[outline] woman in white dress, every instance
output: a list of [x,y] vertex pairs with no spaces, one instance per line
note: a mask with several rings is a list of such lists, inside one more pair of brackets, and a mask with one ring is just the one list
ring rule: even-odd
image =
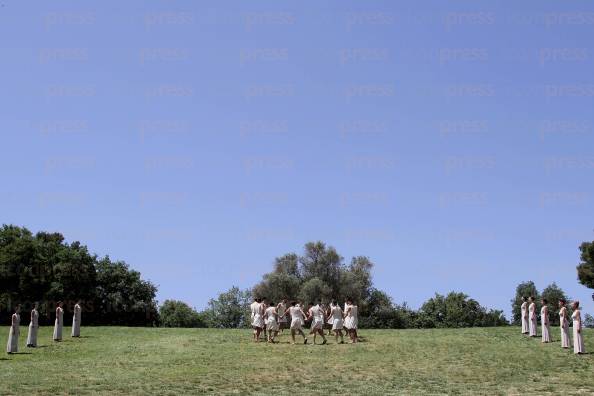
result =
[[569,328],[568,314],[566,306],[566,302],[563,298],[559,303],[560,310],[559,311],[560,320],[561,340],[561,347],[566,349],[570,347],[570,340],[568,326]]
[[276,309],[271,302],[271,304],[266,310],[264,314],[264,318],[267,326],[268,334],[267,341],[270,343],[275,343],[275,338],[278,334],[279,329],[278,320],[278,314]]
[[38,307],[38,303],[35,303],[33,308],[31,312],[31,317],[29,326],[26,346],[32,348],[37,347],[37,337],[39,325],[38,324],[39,314],[37,309]]
[[573,312],[572,316],[573,322],[573,330],[574,354],[584,354],[585,350],[582,331],[582,327],[581,312],[579,308],[579,301],[574,301],[572,305]]
[[305,314],[301,308],[294,300],[290,307],[286,310],[285,315],[289,314],[291,318],[291,323],[290,328],[291,330],[292,344],[295,344],[295,334],[298,333],[304,338],[304,344],[307,344],[308,340],[303,331],[302,332],[303,323],[303,319],[305,316]]
[[345,317],[344,326],[348,331],[352,343],[358,342],[358,336],[357,332],[358,322],[358,306],[352,302],[349,298],[347,301],[347,310],[345,313]]
[[20,332],[20,305],[17,305],[13,314],[11,318],[11,325],[9,331],[9,335],[7,345],[7,353],[9,354],[18,353],[18,344]]
[[529,301],[530,303],[528,308],[529,314],[529,333],[530,337],[536,337],[537,335],[537,324],[536,305],[534,301],[534,297],[530,296]]
[[255,298],[255,301],[251,304],[250,308],[251,308],[252,327],[254,330],[253,335],[255,343],[259,341],[260,334],[264,325],[262,306],[260,298]]
[[308,312],[309,313],[309,317],[312,321],[310,334],[314,334],[314,346],[316,343],[316,337],[319,333],[323,340],[322,345],[326,345],[327,341],[325,337],[323,327],[324,327],[325,319],[324,311],[321,305],[321,301],[318,301],[318,303],[310,308]]
[[333,301],[329,315],[329,320],[332,324],[332,331],[334,332],[335,336],[336,343],[338,343],[338,338],[340,335],[341,342],[339,343],[344,344],[344,339],[342,330],[343,328],[343,312],[339,305],[338,305],[336,301]]
[[285,328],[288,328],[287,317],[285,313],[287,309],[287,301],[288,300],[284,299],[277,305],[277,313],[279,316],[278,323],[279,321],[279,328],[282,332]]
[[528,304],[526,300],[526,297],[522,296],[521,313],[522,333],[523,334],[529,334],[529,325],[528,308]]
[[81,307],[81,302],[80,300],[75,304],[74,309],[73,316],[72,329],[71,336],[74,337],[80,337],[81,317],[82,308]]
[[63,321],[63,304],[60,300],[56,309],[56,316],[54,329],[53,336],[53,340],[56,341],[61,341],[62,339]]
[[547,343],[551,342],[550,331],[550,326],[548,310],[548,300],[544,298],[542,300],[541,316],[542,338],[542,343]]

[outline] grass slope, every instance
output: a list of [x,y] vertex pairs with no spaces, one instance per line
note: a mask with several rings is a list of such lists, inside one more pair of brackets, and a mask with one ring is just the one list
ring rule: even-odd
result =
[[[21,394],[108,394],[113,395],[144,394],[177,395],[182,393],[251,394],[410,394],[590,394],[594,394],[594,355],[574,356],[572,352],[560,348],[558,329],[553,330],[555,343],[543,345],[539,340],[523,337],[517,327],[493,328],[415,330],[362,330],[365,341],[356,345],[335,345],[333,338],[328,345],[290,345],[286,333],[277,345],[250,343],[250,332],[245,330],[124,328],[120,327],[83,327],[83,338],[75,339],[68,337],[61,343],[51,343],[51,327],[40,328],[40,348],[32,350],[23,347],[18,355],[0,354],[0,395]],[[585,329],[586,351],[594,351],[594,331]],[[24,346],[27,328],[22,327],[20,345]],[[0,329],[4,331],[4,347],[8,331],[6,327]],[[64,328],[64,335],[70,334],[69,328]]]

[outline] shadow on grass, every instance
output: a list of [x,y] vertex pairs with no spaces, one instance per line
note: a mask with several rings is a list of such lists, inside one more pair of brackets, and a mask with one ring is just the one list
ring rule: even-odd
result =
[[[30,352],[18,352],[14,353],[9,354],[11,355],[32,355],[32,353]],[[8,360],[7,358],[6,360]]]

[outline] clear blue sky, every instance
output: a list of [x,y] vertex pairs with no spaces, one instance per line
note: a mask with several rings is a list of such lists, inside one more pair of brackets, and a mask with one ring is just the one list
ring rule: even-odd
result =
[[417,307],[435,292],[464,291],[488,307],[508,310],[517,283],[533,279],[540,289],[554,281],[592,312],[591,292],[576,281],[580,242],[594,239],[594,48],[594,7],[590,1],[500,3],[483,1],[425,2],[366,1],[294,2],[103,1],[93,5],[75,1],[29,3],[5,0],[0,3],[1,88],[0,222],[64,233],[68,241],[81,240],[93,252],[124,260],[159,286],[159,301],[175,297],[201,309],[209,298],[233,285],[249,288],[269,270],[275,256],[300,251],[307,241],[322,240],[337,248],[347,261],[354,255],[367,255],[375,262],[374,283],[398,301]]

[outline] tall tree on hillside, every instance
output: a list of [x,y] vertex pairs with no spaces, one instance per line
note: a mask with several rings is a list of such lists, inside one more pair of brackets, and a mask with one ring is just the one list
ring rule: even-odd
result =
[[521,311],[522,297],[528,297],[532,296],[536,298],[537,306],[539,306],[539,294],[533,281],[527,281],[519,284],[516,288],[516,292],[515,297],[511,300],[512,310],[512,323],[516,325],[521,324]]
[[[548,286],[542,291],[541,298],[547,299],[548,303],[549,318],[551,325],[559,325],[559,309],[558,302],[562,299],[569,300],[569,299],[563,290],[554,283]],[[571,310],[570,304],[567,305],[568,310]],[[571,312],[568,313],[571,315]]]
[[594,241],[592,242],[583,242],[579,247],[581,254],[581,261],[577,268],[578,279],[581,284],[589,288],[594,289]]
[[341,272],[343,265],[342,263],[343,259],[332,246],[328,247],[322,242],[310,242],[305,245],[305,254],[298,259],[301,265],[301,274],[305,282],[316,277],[333,290],[337,290],[339,285]]
[[229,291],[220,294],[216,299],[211,299],[208,304],[207,313],[210,327],[231,328],[249,327],[251,319],[249,309],[251,294],[249,291],[242,291],[237,287],[233,286]]

